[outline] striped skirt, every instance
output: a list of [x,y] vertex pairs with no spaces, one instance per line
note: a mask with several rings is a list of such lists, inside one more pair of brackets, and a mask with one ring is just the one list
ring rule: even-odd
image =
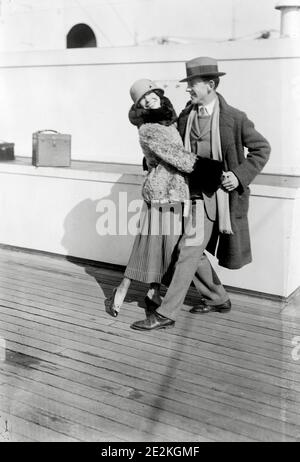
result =
[[177,244],[182,234],[183,224],[183,208],[182,203],[178,203],[155,204],[149,205],[145,203],[141,213],[139,227],[139,231],[136,236],[127,267],[124,276],[130,279],[147,283],[159,283],[169,281],[168,274],[172,274],[172,268],[176,260],[177,252]]

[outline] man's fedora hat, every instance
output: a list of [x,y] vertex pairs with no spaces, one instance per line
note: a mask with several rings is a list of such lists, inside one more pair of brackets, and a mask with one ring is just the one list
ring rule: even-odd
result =
[[179,81],[182,82],[186,82],[195,77],[218,77],[227,74],[223,72],[219,72],[217,60],[209,57],[198,57],[186,62],[186,69],[187,77]]

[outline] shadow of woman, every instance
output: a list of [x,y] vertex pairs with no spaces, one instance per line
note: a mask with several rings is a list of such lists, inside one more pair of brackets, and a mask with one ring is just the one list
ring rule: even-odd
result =
[[[136,216],[137,225],[139,212],[138,208],[133,212],[124,213],[124,206],[136,201],[142,205],[139,182],[135,177],[136,188],[128,187],[128,175],[122,175],[111,188],[109,193],[98,199],[86,198],[74,206],[66,216],[64,222],[64,233],[61,243],[66,250],[67,260],[83,268],[88,275],[94,278],[101,290],[99,296],[107,299],[111,297],[113,288],[119,285],[125,269],[135,236],[132,232],[132,226],[128,228],[128,221]],[[148,285],[133,281],[125,299],[125,303],[136,303],[137,307],[145,308],[144,298]],[[109,313],[106,302],[105,310]]]

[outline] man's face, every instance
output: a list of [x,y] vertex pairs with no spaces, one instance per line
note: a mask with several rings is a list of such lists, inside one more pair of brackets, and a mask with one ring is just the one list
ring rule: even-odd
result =
[[203,104],[207,103],[213,90],[211,83],[211,81],[205,81],[199,77],[196,77],[188,81],[188,86],[186,91],[190,94],[190,97],[193,104]]

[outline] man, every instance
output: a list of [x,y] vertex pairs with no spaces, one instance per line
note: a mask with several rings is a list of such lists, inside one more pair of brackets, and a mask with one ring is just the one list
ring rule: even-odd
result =
[[[137,330],[152,330],[174,326],[176,318],[179,313],[192,279],[201,297],[201,303],[190,310],[194,314],[203,314],[213,311],[224,313],[231,310],[231,302],[227,293],[204,252],[205,248],[214,255],[217,247],[216,255],[221,266],[231,269],[241,268],[252,261],[247,215],[249,202],[249,185],[266,164],[270,154],[270,146],[266,139],[254,129],[254,125],[243,112],[228,105],[222,96],[216,92],[220,78],[226,73],[218,71],[218,63],[214,58],[200,57],[186,62],[187,77],[180,82],[187,82],[191,100],[179,116],[178,127],[186,148],[201,157],[209,157],[223,161],[224,171],[220,189],[214,194],[206,194],[204,182],[194,175],[190,176],[190,192],[192,201],[191,216],[204,230],[202,238],[191,235],[191,226],[187,226],[179,245],[179,253],[173,276],[166,295],[160,307],[144,320],[133,323],[131,327]],[[249,150],[245,158],[244,146]]]

